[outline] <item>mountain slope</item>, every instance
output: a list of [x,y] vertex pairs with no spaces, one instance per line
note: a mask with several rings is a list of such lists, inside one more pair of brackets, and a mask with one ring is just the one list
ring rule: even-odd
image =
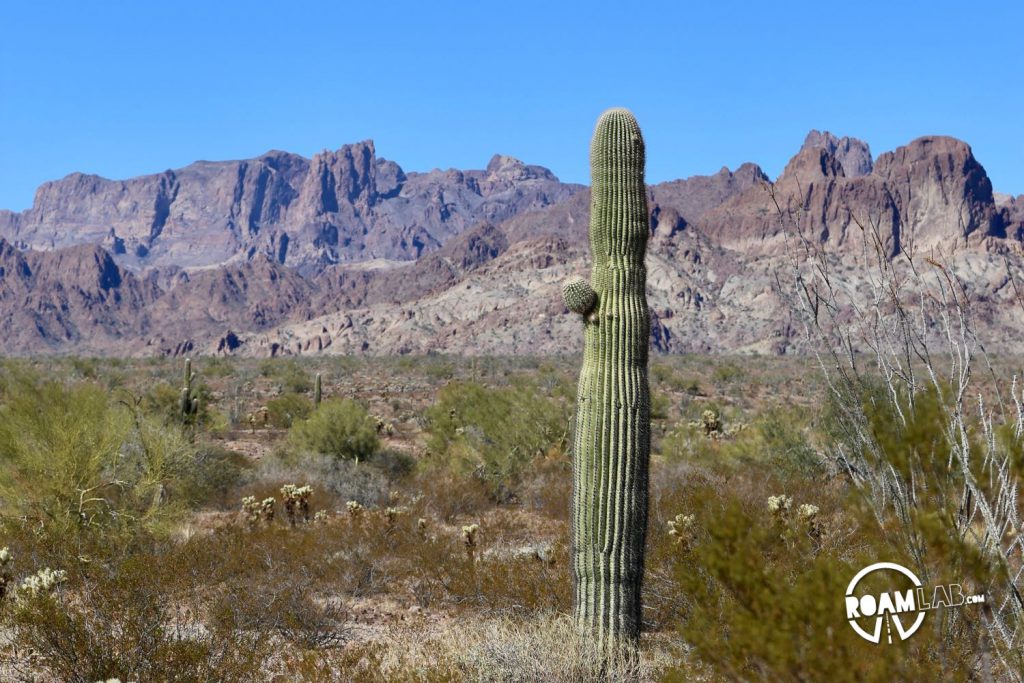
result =
[[[240,162],[199,162],[180,170],[118,182],[77,174],[41,187],[32,210],[0,215],[0,293],[0,328],[7,353],[181,354],[198,352],[267,355],[298,353],[555,353],[576,350],[578,321],[561,306],[560,285],[567,276],[588,273],[589,189],[561,183],[548,170],[498,155],[483,170],[406,173],[395,163],[377,158],[371,141],[305,158],[279,151]],[[945,255],[966,282],[975,316],[996,350],[1024,332],[1024,319],[1009,278],[1023,272],[1024,197],[999,196],[968,145],[952,138],[925,137],[873,159],[865,142],[814,130],[774,183],[755,164],[650,186],[651,234],[647,261],[653,349],[666,352],[793,352],[800,331],[778,291],[778,281],[792,273],[792,238],[782,226],[825,248],[845,288],[869,295],[862,226],[877,231],[887,257],[909,250]]]

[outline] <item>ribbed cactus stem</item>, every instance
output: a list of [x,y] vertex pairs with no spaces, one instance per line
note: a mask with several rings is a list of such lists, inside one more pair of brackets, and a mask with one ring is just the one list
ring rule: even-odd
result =
[[193,392],[193,384],[196,380],[197,374],[192,371],[192,363],[190,358],[185,359],[183,375],[184,385],[181,391],[180,406],[182,418],[187,421],[193,416],[198,415],[198,399]]
[[637,642],[641,626],[641,590],[648,511],[648,478],[650,443],[649,375],[647,370],[650,321],[645,292],[646,274],[644,262],[648,232],[648,215],[644,177],[645,149],[639,126],[630,111],[614,108],[600,115],[591,144],[592,192],[590,226],[590,243],[593,265],[589,284],[571,279],[563,289],[566,307],[584,316],[584,358],[579,380],[576,417],[572,519],[576,625],[596,633],[603,648]]
[[314,404],[315,408],[319,408],[322,398],[322,381],[321,374],[317,373],[315,377],[314,392]]

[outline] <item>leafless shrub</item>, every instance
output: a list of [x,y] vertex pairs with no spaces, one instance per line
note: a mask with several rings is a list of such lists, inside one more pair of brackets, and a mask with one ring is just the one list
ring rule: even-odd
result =
[[[916,225],[899,225],[888,231],[878,217],[851,216],[860,246],[857,258],[866,276],[840,270],[838,255],[827,251],[822,240],[800,231],[803,197],[781,198],[767,185],[786,238],[790,267],[777,275],[778,289],[802,321],[806,339],[826,377],[835,414],[832,461],[865,495],[880,525],[888,529],[925,578],[937,570],[935,559],[956,545],[956,565],[966,572],[971,565],[990,603],[983,615],[992,646],[1007,677],[1020,681],[1024,676],[1021,654],[1024,605],[1020,592],[1024,564],[1018,503],[1020,452],[1024,435],[1024,397],[1016,381],[997,378],[971,318],[972,300],[953,264],[956,249],[922,251],[916,242]],[[955,610],[942,620],[946,642],[956,637],[963,625]]]

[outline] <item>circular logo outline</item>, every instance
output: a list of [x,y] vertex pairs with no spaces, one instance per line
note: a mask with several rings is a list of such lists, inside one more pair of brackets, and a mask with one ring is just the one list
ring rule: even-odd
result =
[[[878,562],[864,568],[854,576],[847,588],[846,597],[854,597],[853,592],[860,580],[870,573],[880,570],[891,570],[899,572],[911,580],[915,587],[919,588],[923,585],[919,578],[912,572],[901,565],[891,562]],[[896,626],[901,641],[905,640],[914,634],[923,623],[926,611],[918,609],[918,616],[909,629],[904,630],[898,615],[894,613],[889,614]],[[853,619],[848,619],[849,624],[864,639],[877,645],[881,639],[881,623],[885,615],[880,614],[876,617],[874,634],[868,633]]]

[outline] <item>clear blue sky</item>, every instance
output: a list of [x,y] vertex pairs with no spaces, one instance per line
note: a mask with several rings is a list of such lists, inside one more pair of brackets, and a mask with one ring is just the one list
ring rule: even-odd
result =
[[925,134],[948,134],[967,140],[1001,192],[1024,193],[1024,4],[1020,0],[969,5],[962,2],[668,2],[389,2],[53,2],[8,0],[0,9],[0,208],[27,209],[37,184],[79,170],[117,179],[179,167],[198,159],[246,158],[274,148],[305,154],[372,137],[379,153],[407,169],[481,168],[496,151],[550,167],[565,181],[588,182],[587,149],[594,120],[608,106],[627,106],[636,113],[647,138],[649,182],[707,173],[755,160],[774,178],[812,127],[859,137],[877,154]]

